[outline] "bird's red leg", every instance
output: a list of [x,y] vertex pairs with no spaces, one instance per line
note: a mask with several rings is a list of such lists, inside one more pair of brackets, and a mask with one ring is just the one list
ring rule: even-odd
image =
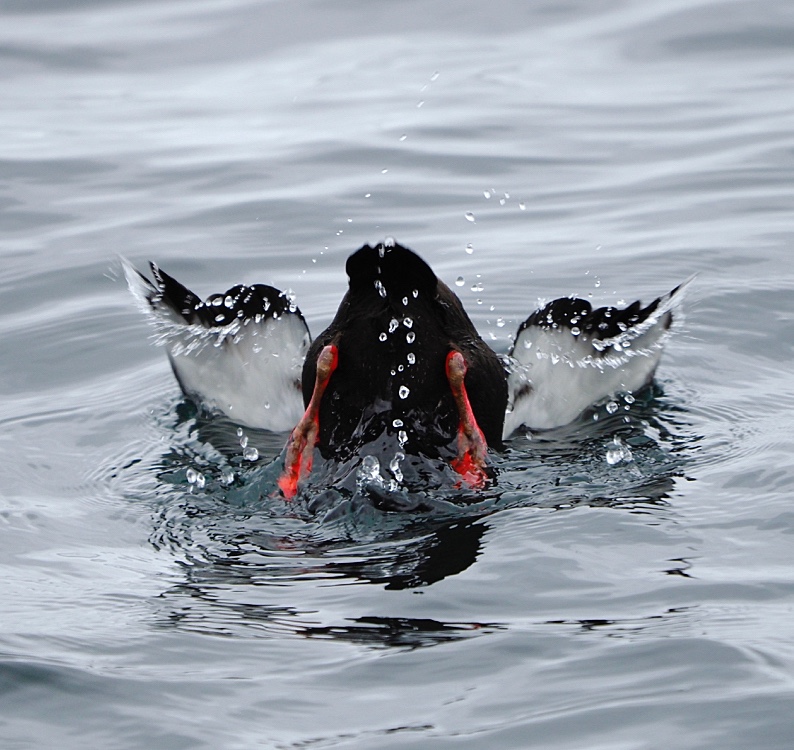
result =
[[317,357],[315,384],[311,398],[304,414],[292,432],[287,444],[284,470],[277,483],[286,498],[291,499],[296,495],[298,482],[304,479],[311,472],[314,448],[319,436],[319,413],[321,401],[329,380],[338,365],[338,348],[334,345],[326,345]]
[[478,425],[469,400],[464,382],[467,369],[466,361],[460,352],[453,350],[448,355],[446,361],[446,375],[456,403],[459,415],[459,426],[457,443],[458,451],[457,456],[451,463],[454,470],[459,473],[472,488],[482,487],[489,478],[485,470],[487,451],[487,444],[483,434]]

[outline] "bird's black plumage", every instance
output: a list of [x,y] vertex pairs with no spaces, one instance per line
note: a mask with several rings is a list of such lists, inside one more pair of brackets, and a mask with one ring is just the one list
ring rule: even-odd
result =
[[445,371],[448,352],[455,350],[462,353],[468,366],[465,382],[472,410],[489,446],[500,446],[507,395],[506,376],[499,359],[480,337],[457,297],[419,256],[398,244],[364,245],[347,260],[346,270],[351,283],[330,326],[316,338],[307,355],[302,375],[304,399],[308,404],[315,378],[317,355],[329,343],[338,347],[338,363],[325,391],[320,410],[320,450],[324,453],[337,452],[340,447],[351,453],[384,431],[399,435],[403,432],[407,452],[432,454],[455,438],[459,424],[459,416]]
[[149,298],[150,304],[162,303],[176,313],[188,324],[199,324],[208,328],[225,326],[236,320],[256,319],[258,317],[277,317],[288,312],[302,316],[284,293],[274,287],[262,284],[247,285],[237,285],[220,294],[212,294],[204,301],[171,276],[152,263],[151,268],[157,287],[152,286],[152,294]]
[[[614,338],[648,320],[660,305],[662,298],[657,298],[643,308],[641,301],[636,301],[624,309],[610,306],[593,309],[589,301],[571,297],[555,299],[530,315],[519,327],[516,339],[525,330],[532,327],[551,329],[573,329],[586,338],[594,340],[606,340]],[[673,318],[669,314],[664,321],[664,327],[669,328]],[[676,294],[678,287],[669,294]]]

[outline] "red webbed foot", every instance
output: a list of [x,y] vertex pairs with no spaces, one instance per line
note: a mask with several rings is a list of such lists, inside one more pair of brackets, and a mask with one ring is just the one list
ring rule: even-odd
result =
[[297,493],[298,483],[307,477],[311,471],[313,459],[313,452],[319,436],[319,413],[321,401],[329,380],[338,365],[338,348],[334,345],[326,345],[317,357],[315,384],[311,398],[304,414],[293,430],[287,444],[284,470],[278,480],[279,487],[286,498],[291,500]]
[[483,434],[478,425],[467,394],[464,380],[468,368],[464,357],[459,351],[453,350],[448,355],[446,361],[446,375],[456,403],[459,415],[459,426],[457,444],[457,456],[451,463],[452,468],[473,488],[482,488],[489,477],[486,471],[487,444]]

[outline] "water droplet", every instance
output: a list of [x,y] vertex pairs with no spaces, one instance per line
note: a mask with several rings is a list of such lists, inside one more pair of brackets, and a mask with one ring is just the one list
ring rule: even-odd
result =
[[430,78],[430,81],[433,82],[437,80],[440,74],[439,71],[435,71]]
[[501,328],[505,326],[505,320],[502,318],[497,318],[497,319],[496,323],[497,327]]
[[387,336],[386,332],[382,332],[379,336],[379,341],[384,342],[387,340]]
[[228,486],[234,482],[235,476],[234,471],[229,467],[224,467],[221,474],[221,483]]
[[570,329],[573,336],[578,336],[581,332],[579,328],[575,326]]
[[216,297],[216,298],[212,300],[212,305],[218,307],[222,305],[224,300],[220,297]]
[[386,290],[383,284],[380,279],[376,279],[374,283],[376,289],[377,289],[378,293],[382,298],[386,298],[387,294]]
[[467,244],[467,245],[465,250],[467,254],[473,254],[474,250],[473,246],[471,243]]
[[487,190],[483,191],[483,194],[486,199],[490,199],[491,197],[491,192]]
[[404,448],[408,438],[407,434],[405,430],[401,430],[398,434],[398,442],[401,448]]
[[413,353],[408,353],[407,358],[408,363],[411,365],[415,364],[416,360],[416,355]]
[[215,316],[215,322],[219,323],[223,322],[224,318],[225,318],[224,314],[220,314]]
[[483,291],[483,286],[481,282],[477,282],[471,286],[471,291],[474,292],[479,292]]
[[397,452],[393,458],[390,462],[389,467],[395,479],[398,483],[403,481],[403,475],[400,468],[400,463],[406,456],[401,452]]
[[523,202],[519,202],[519,206],[520,210],[524,211],[526,210],[526,206],[524,202],[522,201]]
[[616,401],[611,401],[606,404],[606,410],[609,414],[613,414],[617,412],[619,406]]
[[243,429],[240,427],[238,427],[236,432],[237,432],[238,439],[239,438],[243,436]]
[[409,317],[405,317],[403,321],[403,325],[407,328],[412,328],[413,324],[413,320]]
[[597,278],[594,283],[594,285],[597,289],[598,288],[601,286],[601,280]]
[[244,449],[248,446],[249,439],[247,435],[242,435],[239,442],[241,447]]
[[418,289],[414,289],[412,292],[412,296],[416,299],[417,297],[418,299],[419,293]]
[[634,403],[635,403],[635,397],[630,393],[628,393],[624,395],[624,399],[625,403],[630,405]]
[[400,140],[401,142],[406,140],[407,136],[406,134],[402,134],[399,138],[399,142]]
[[252,446],[245,447],[243,454],[243,458],[248,461],[256,461],[259,457],[258,449]]
[[203,489],[206,484],[206,479],[203,473],[191,467],[186,470],[186,478],[191,486],[191,492],[194,485],[198,489]]
[[417,104],[417,108],[419,108],[423,107],[424,103],[425,103],[424,100],[420,100]]
[[394,418],[392,425],[396,428],[402,427],[404,423],[401,419],[397,418],[395,420]]
[[412,331],[406,335],[406,341],[408,344],[412,344],[414,342],[415,338],[415,333]]
[[507,200],[511,199],[510,198],[510,194],[507,192],[504,193],[504,198]]
[[381,174],[387,174],[389,170],[387,169],[389,168],[385,168],[381,170]]
[[633,461],[633,456],[630,448],[617,437],[613,441],[607,445],[606,460],[609,465],[613,466],[622,463],[627,463]]
[[392,248],[396,246],[396,242],[395,238],[391,236],[388,236],[384,239],[383,246],[387,248]]
[[371,197],[371,193],[367,193],[363,196],[366,198],[370,198]]
[[483,304],[483,300],[479,298],[476,300],[476,304],[481,305]]
[[225,295],[227,296],[224,299],[224,304],[227,308],[232,309],[235,303],[235,299],[229,295]]
[[409,305],[408,304],[408,299],[407,297],[403,297],[402,300],[402,304],[405,306]]
[[388,331],[390,333],[394,333],[395,329],[396,331],[399,325],[399,321],[396,318],[392,318],[390,321]]
[[473,213],[471,212],[466,212],[465,215],[466,220],[470,222],[475,222],[475,218]]
[[399,388],[398,394],[401,399],[406,399],[410,393],[410,389],[407,386],[403,385]]
[[270,408],[270,403],[266,401],[264,403],[264,408],[267,410],[271,409]]
[[399,372],[403,372],[404,370],[404,365],[400,364],[397,368],[398,373]]
[[458,276],[456,280],[455,281],[456,286],[461,287],[465,284],[465,280],[463,276]]
[[360,484],[364,484],[372,482],[382,486],[383,481],[380,475],[380,465],[377,457],[368,454],[363,460],[357,472],[357,478]]

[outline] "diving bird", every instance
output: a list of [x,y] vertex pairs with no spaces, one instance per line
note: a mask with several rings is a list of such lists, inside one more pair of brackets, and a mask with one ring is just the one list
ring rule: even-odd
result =
[[569,423],[593,405],[618,393],[639,391],[653,379],[671,323],[688,282],[643,307],[638,301],[624,308],[606,307],[595,309],[585,299],[559,298],[532,314],[520,325],[508,357],[500,358],[479,335],[458,298],[419,255],[389,239],[373,247],[365,245],[350,256],[345,266],[350,285],[331,324],[312,341],[305,319],[293,300],[272,286],[242,284],[203,300],[152,263],[152,281],[122,260],[130,290],[148,314],[184,394],[207,411],[222,413],[241,425],[289,433],[279,485],[285,497],[293,497],[311,472],[315,450],[326,459],[345,460],[382,435],[391,436],[407,454],[449,458],[450,465],[470,486],[481,487],[488,481],[488,454],[519,428],[546,429]]

